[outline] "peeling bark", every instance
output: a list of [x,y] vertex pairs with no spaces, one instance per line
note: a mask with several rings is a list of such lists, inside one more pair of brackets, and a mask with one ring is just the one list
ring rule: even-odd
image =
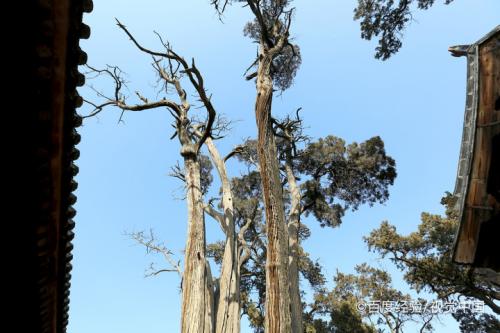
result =
[[188,209],[188,225],[187,240],[185,252],[185,264],[182,287],[182,305],[181,328],[181,333],[209,333],[213,332],[213,314],[208,313],[213,309],[213,293],[208,290],[212,288],[211,276],[205,254],[206,245],[205,234],[205,226],[200,179],[200,166],[197,158],[197,154],[193,146],[194,145],[184,144],[181,150],[181,154],[184,158],[185,168],[186,188],[187,186],[186,198]]
[[[260,50],[257,77],[257,95],[255,109],[255,113],[258,132],[258,152],[266,217],[267,240],[268,238],[266,269],[266,297],[265,330],[269,333],[291,333],[289,281],[288,268],[288,243],[283,202],[282,189],[279,172],[279,165],[276,145],[271,122],[271,112],[273,85],[270,68],[275,53],[268,51],[262,41]],[[275,47],[276,53],[281,50]]]
[[291,197],[291,204],[288,221],[288,233],[289,255],[289,281],[291,308],[291,319],[292,333],[303,333],[302,316],[302,303],[300,298],[299,279],[298,261],[299,259],[299,239],[298,235],[300,222],[301,203],[300,200],[301,198],[300,191],[289,159],[285,164],[285,169]]

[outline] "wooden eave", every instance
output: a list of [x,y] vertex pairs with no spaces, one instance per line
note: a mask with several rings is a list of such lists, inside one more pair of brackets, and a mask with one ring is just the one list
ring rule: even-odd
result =
[[[453,261],[461,264],[484,265],[484,258],[478,258],[477,253],[481,224],[486,221],[490,221],[500,210],[500,204],[494,197],[488,194],[486,188],[489,174],[500,170],[489,170],[492,138],[500,132],[499,112],[494,110],[495,94],[500,94],[500,55],[500,25],[475,43],[468,46],[450,47],[453,56],[467,56],[467,72],[466,101],[462,139],[454,194],[457,198],[457,207],[459,214],[459,226],[453,248]],[[491,252],[491,256],[497,255]]]
[[24,4],[23,18],[28,32],[21,36],[27,59],[24,64],[26,69],[23,102],[23,109],[18,112],[23,119],[14,125],[21,124],[27,143],[19,149],[20,158],[15,161],[20,166],[17,172],[22,175],[17,179],[17,189],[24,191],[22,198],[23,210],[15,213],[14,218],[19,220],[15,225],[14,234],[22,250],[17,261],[22,262],[22,275],[27,281],[15,286],[19,304],[11,304],[11,310],[22,317],[12,326],[15,331],[26,332],[61,333],[67,332],[71,270],[73,229],[75,224],[72,219],[77,214],[73,206],[77,199],[73,192],[78,187],[73,177],[79,172],[74,162],[80,154],[75,147],[81,138],[76,131],[82,120],[75,110],[83,103],[76,87],[84,84],[84,76],[78,72],[78,66],[86,62],[87,56],[79,47],[80,38],[89,38],[90,28],[81,22],[83,13],[92,11],[92,0],[58,0],[48,1],[38,0]]

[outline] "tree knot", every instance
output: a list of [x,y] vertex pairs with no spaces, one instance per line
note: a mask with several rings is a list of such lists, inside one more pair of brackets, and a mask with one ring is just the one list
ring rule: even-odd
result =
[[182,145],[180,153],[181,156],[186,159],[188,158],[195,159],[197,154],[195,147],[193,144],[189,144],[185,145]]

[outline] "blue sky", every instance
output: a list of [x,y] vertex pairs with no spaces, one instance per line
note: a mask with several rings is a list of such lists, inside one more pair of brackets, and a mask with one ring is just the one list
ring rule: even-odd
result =
[[[368,252],[361,238],[387,219],[405,234],[416,229],[422,211],[443,213],[439,201],[444,192],[453,190],[455,180],[464,111],[466,63],[464,58],[452,58],[447,51],[449,45],[473,43],[500,23],[500,2],[496,0],[458,0],[446,7],[439,0],[431,10],[414,12],[414,20],[406,32],[402,51],[384,63],[373,58],[375,43],[360,39],[359,23],[352,20],[355,0],[298,0],[293,3],[297,10],[292,32],[301,49],[303,61],[293,87],[274,99],[273,113],[281,116],[301,106],[308,135],[317,138],[331,134],[342,137],[348,142],[365,140],[379,134],[385,142],[387,152],[396,159],[398,175],[388,203],[347,214],[342,225],[335,229],[320,229],[314,221],[307,219],[313,235],[303,245],[313,258],[319,258],[330,281],[336,270],[351,272],[356,264],[367,262],[394,273],[396,286],[408,290],[391,264]],[[163,260],[145,254],[144,250],[123,233],[152,229],[181,260],[186,231],[186,208],[181,199],[183,185],[168,175],[171,167],[180,159],[178,142],[168,140],[172,132],[170,115],[164,110],[125,114],[124,124],[118,124],[119,110],[109,109],[97,118],[87,120],[79,130],[81,135],[78,182],[76,228],[72,278],[69,332],[178,332],[180,317],[179,277],[174,273],[167,273],[154,278],[144,278],[144,269],[154,260],[160,267]],[[115,1],[94,1],[94,10],[83,19],[93,29],[91,38],[81,43],[93,66],[118,65],[126,72],[132,101],[136,89],[152,100],[156,95],[154,74],[150,66],[151,59],[138,51],[115,25],[114,17],[119,18],[141,42],[151,48],[161,49],[153,29],[170,41],[175,50],[186,58],[195,58],[217,110],[236,122],[232,133],[217,145],[223,153],[246,138],[255,136],[256,130],[253,114],[255,86],[243,80],[243,72],[252,61],[257,47],[242,35],[242,26],[251,17],[246,8],[230,7],[222,24],[206,0],[173,1],[169,0]],[[436,324],[436,332],[455,332],[459,329],[453,320],[443,320],[443,325]],[[221,235],[215,223],[207,219],[208,241],[219,239]],[[84,88],[79,92],[88,99],[97,98],[89,89]],[[228,165],[233,176],[239,175],[237,163]]]

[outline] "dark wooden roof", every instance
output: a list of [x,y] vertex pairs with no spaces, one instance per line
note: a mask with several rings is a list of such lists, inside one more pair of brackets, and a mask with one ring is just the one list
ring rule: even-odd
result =
[[500,223],[495,222],[498,218],[500,206],[498,199],[487,185],[500,173],[494,162],[494,152],[493,139],[500,131],[499,123],[500,113],[494,109],[500,95],[500,26],[497,26],[489,33],[472,45],[462,45],[450,47],[450,52],[455,56],[467,56],[467,73],[466,102],[462,140],[455,189],[454,193],[458,199],[457,203],[460,225],[454,245],[453,260],[458,263],[495,268],[498,264],[498,255],[494,249],[491,239],[484,235],[495,233]]
[[7,286],[17,295],[8,305],[14,316],[6,318],[5,329],[20,332],[35,332],[58,333],[66,332],[68,322],[69,292],[71,275],[72,245],[76,197],[73,193],[78,185],[73,178],[79,172],[74,162],[80,154],[75,146],[81,138],[75,129],[82,123],[75,110],[83,103],[75,88],[84,84],[84,76],[78,72],[78,66],[86,62],[87,56],[79,47],[80,38],[89,38],[90,28],[82,23],[82,14],[92,10],[92,0],[37,0],[26,2],[12,2],[15,8],[7,12],[17,13],[15,23],[3,35],[14,35],[18,44],[10,53],[15,56],[14,62],[4,62],[4,66],[11,66],[18,69],[10,84],[23,95],[16,99],[17,107],[11,111],[17,119],[9,124],[16,133],[11,141],[19,145],[15,153],[8,162],[14,169],[11,177],[14,183],[12,191],[8,192],[14,205],[6,207],[4,215],[10,217],[12,229],[7,235],[16,240],[15,265],[9,269],[14,281]]

